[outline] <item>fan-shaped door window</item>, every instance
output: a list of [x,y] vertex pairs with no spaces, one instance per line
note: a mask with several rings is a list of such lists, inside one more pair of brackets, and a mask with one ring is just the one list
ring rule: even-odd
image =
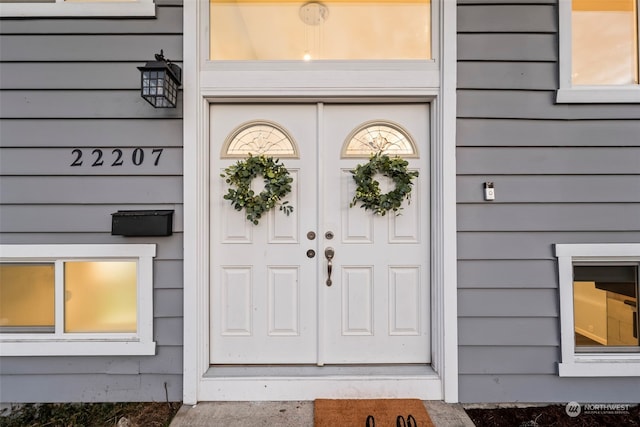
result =
[[374,121],[365,123],[353,131],[347,138],[343,146],[342,157],[368,158],[372,154],[377,153],[381,153],[400,156],[406,158],[418,158],[418,152],[417,147],[410,135],[403,128],[396,124],[390,122],[378,121]]
[[296,143],[287,131],[275,123],[266,121],[253,121],[242,124],[231,133],[223,145],[222,154],[222,158],[243,158],[249,155],[266,155],[275,157],[290,158],[298,158],[299,154]]

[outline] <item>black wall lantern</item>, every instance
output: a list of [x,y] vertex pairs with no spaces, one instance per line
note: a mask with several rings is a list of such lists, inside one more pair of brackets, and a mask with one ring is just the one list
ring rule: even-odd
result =
[[148,62],[145,66],[137,68],[141,71],[141,96],[152,105],[156,108],[172,108],[176,107],[177,101],[178,89],[181,83],[181,70],[179,66],[164,58],[162,49],[160,54],[155,54],[156,61]]

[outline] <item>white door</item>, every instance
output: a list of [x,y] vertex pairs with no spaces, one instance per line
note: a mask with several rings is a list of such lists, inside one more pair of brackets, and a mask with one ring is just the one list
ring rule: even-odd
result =
[[[237,105],[220,104],[211,106],[211,276],[210,363],[215,364],[301,364],[430,363],[429,262],[429,106],[422,104],[270,104]],[[287,199],[294,209],[290,217],[274,208],[257,226],[245,220],[242,212],[235,211],[223,197],[228,187],[219,174],[225,168],[239,160],[228,156],[230,143],[233,148],[242,147],[253,154],[268,148],[267,154],[280,158],[294,178],[293,189]],[[378,216],[359,207],[349,207],[356,188],[350,170],[369,160],[366,150],[358,154],[358,141],[368,138],[389,143],[397,150],[394,132],[401,135],[410,169],[421,173],[414,183],[410,204],[405,202],[401,215]],[[378,178],[384,191],[394,188],[382,178]],[[290,139],[291,152],[282,147],[282,139]],[[327,255],[333,253],[330,269]]]

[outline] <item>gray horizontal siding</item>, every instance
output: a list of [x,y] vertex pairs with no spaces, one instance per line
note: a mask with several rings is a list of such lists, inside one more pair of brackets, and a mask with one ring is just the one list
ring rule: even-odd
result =
[[535,203],[619,203],[640,202],[640,175],[605,175],[601,176],[587,175],[573,175],[569,176],[555,175],[512,176],[498,175],[472,176],[458,176],[457,185],[461,191],[457,192],[457,199],[459,203],[485,203],[483,196],[483,182],[494,182],[497,197],[493,204],[534,202]]
[[[115,63],[111,62],[71,63],[41,63],[36,66],[32,63],[16,62],[14,63],[5,63],[1,65],[2,71],[0,75],[0,90],[67,89],[123,89],[140,91],[140,73],[135,64],[128,62]],[[57,77],[51,80],[52,75]]]
[[[558,83],[558,17],[556,0],[458,0],[457,183],[457,220],[460,399],[464,402],[566,402],[572,400],[590,402],[638,400],[640,389],[639,379],[559,378],[556,370],[560,355],[558,276],[553,247],[555,243],[640,243],[640,104],[555,104]],[[497,200],[487,203],[483,197],[483,182],[494,182]]]
[[[163,152],[157,151],[154,155],[152,147],[146,147],[133,153],[139,147],[128,145],[137,141],[112,141],[112,145],[104,147],[88,146],[77,146],[83,154],[74,153],[72,148],[0,148],[0,170],[2,175],[29,175],[33,176],[90,175],[157,175],[178,176],[182,174],[182,148],[162,147]],[[77,159],[83,163],[78,166],[71,166]],[[121,157],[117,150],[123,151]],[[99,155],[96,149],[103,153]]]
[[[41,177],[35,176],[4,176],[0,198],[0,203],[5,204],[103,204],[107,203],[116,204],[139,204],[174,203],[182,198],[182,176],[145,176],[137,177],[115,176],[111,177],[97,176],[85,176],[80,180],[75,177],[69,176],[58,177],[46,176]],[[127,192],[120,192],[104,191],[110,188],[126,188]]]
[[552,34],[528,34],[508,33],[474,34],[458,34],[457,39],[458,61],[481,60],[512,61],[556,61],[558,56],[557,43],[557,36]]
[[595,146],[638,146],[638,135],[640,135],[640,120],[618,120],[614,122],[606,120],[573,121],[555,120],[519,120],[497,119],[488,120],[475,118],[457,119],[457,130],[456,134],[458,146],[483,146],[487,147],[510,146],[565,146],[576,146],[580,147]]
[[507,90],[458,90],[458,96],[457,113],[459,117],[507,118],[522,119],[564,119],[568,120],[591,119],[629,119],[640,120],[640,104],[621,105],[615,104],[583,104],[579,105],[561,104],[555,104],[556,91],[529,91]]
[[174,232],[181,232],[183,222],[182,205],[164,205],[160,204],[144,205],[135,204],[103,205],[3,205],[0,220],[0,229],[6,232],[67,233],[100,232],[111,233],[111,214],[122,209],[134,210],[147,209],[162,210],[171,209],[175,210],[173,228]]
[[[557,275],[557,266],[555,261],[548,260],[458,260],[457,276],[459,289],[490,289],[493,293],[495,288],[512,288],[534,289],[547,288],[557,289],[556,279]],[[498,276],[495,271],[501,272]]]
[[[182,7],[156,7],[156,19],[144,18],[132,18],[119,20],[117,25],[114,25],[114,21],[109,19],[51,19],[29,20],[11,20],[7,19],[2,21],[2,34],[8,34],[50,35],[57,34],[137,34],[182,34]],[[156,0],[156,4],[160,3]]]
[[158,318],[167,317],[183,317],[183,304],[176,304],[176,301],[182,301],[183,294],[182,289],[157,289],[154,293],[154,317]]
[[154,373],[146,375],[123,375],[93,374],[89,375],[73,374],[57,375],[53,374],[23,375],[4,375],[2,379],[2,386],[3,398],[10,396],[12,402],[70,402],[79,401],[86,402],[93,401],[97,402],[108,401],[114,402],[131,401],[166,401],[168,396],[169,401],[182,401],[182,375],[162,375]]
[[155,34],[131,35],[88,35],[80,34],[49,35],[43,36],[39,35],[7,34],[0,36],[0,48],[3,62],[62,62],[75,61],[79,62],[98,61],[126,61],[143,62],[153,60],[153,55],[163,49],[165,56],[173,61],[179,61],[182,57],[182,35]]
[[523,317],[546,316],[554,317],[559,315],[558,299],[556,289],[463,289],[458,291],[458,309],[462,317]]
[[556,65],[552,62],[500,62],[490,63],[471,61],[467,62],[459,62],[457,69],[457,89],[511,89],[554,90],[557,86],[557,72]]
[[178,118],[157,120],[153,119],[126,118],[125,120],[111,119],[68,119],[62,120],[37,118],[28,120],[20,119],[0,119],[0,147],[101,147],[120,146],[124,144],[130,146],[153,147],[182,146],[182,120]]
[[558,319],[554,317],[461,317],[458,322],[459,326],[459,332],[458,341],[461,346],[469,346],[473,345],[486,346],[556,346],[560,344]]
[[560,378],[556,374],[540,375],[461,375],[459,382],[459,388],[464,397],[465,391],[477,390],[473,395],[478,396],[476,402],[558,402],[565,403],[571,401],[605,403],[637,403],[640,392],[640,385],[637,378]]
[[183,346],[183,321],[182,317],[166,317],[164,318],[154,318],[154,339],[158,346]]
[[461,369],[460,374],[510,374],[514,373],[527,374],[557,374],[557,362],[560,352],[558,347],[552,346],[468,346],[461,346],[459,352],[459,358]]
[[546,32],[555,33],[557,29],[557,15],[555,6],[550,4],[491,5],[484,4],[480,5],[468,5],[458,8],[457,21],[457,33],[492,33],[496,32],[503,33],[541,33]]
[[153,118],[164,119],[181,117],[182,111],[181,101],[182,95],[178,97],[178,107],[174,109],[154,109],[145,100],[141,98],[139,90],[117,90],[111,91],[91,90],[75,91],[77,90],[63,91],[50,90],[46,91],[27,90],[19,91],[3,91],[0,100],[0,110],[3,118],[55,118],[59,119],[76,118],[119,118],[124,119],[137,118]]
[[[113,244],[150,243],[158,245],[154,260],[153,331],[157,354],[151,356],[3,358],[0,368],[0,399],[11,402],[99,401],[158,401],[182,399],[183,283],[182,105],[175,109],[154,109],[139,96],[139,67],[163,49],[165,56],[182,65],[182,0],[157,0],[156,17],[125,19],[76,18],[72,19],[4,19],[0,25],[0,209],[0,240],[4,244]],[[129,209],[174,209],[174,235],[167,237],[128,237],[111,235],[111,213]],[[70,166],[75,159],[74,149],[82,150],[82,166]],[[157,165],[154,149],[163,149]],[[98,153],[102,149],[102,165],[95,163]],[[122,151],[122,166],[116,163],[118,152]],[[132,151],[140,147],[135,158]]]
[[167,259],[161,260],[156,258],[153,271],[154,277],[154,288],[158,289],[169,288],[178,288],[182,289],[183,285],[182,281],[183,267],[183,260]]
[[178,346],[164,346],[159,348],[155,356],[117,357],[111,357],[97,356],[88,358],[82,363],[74,363],[75,359],[56,357],[44,356],[35,361],[31,358],[19,357],[4,357],[0,366],[0,372],[13,375],[38,374],[45,375],[55,371],[58,375],[69,374],[89,374],[100,372],[107,374],[129,374],[133,375],[153,373],[164,374],[180,374],[182,370],[182,348]]
[[635,147],[536,147],[471,147],[457,148],[457,161],[458,173],[462,175],[473,174],[525,174],[529,175],[540,174],[587,174],[591,175],[606,174],[631,174],[640,175],[640,146]]
[[[556,260],[553,250],[553,244],[558,243],[638,243],[640,239],[640,232],[636,231],[620,230],[618,231],[591,231],[587,233],[583,231],[567,232],[529,232],[521,231],[507,232],[485,231],[459,231],[457,236],[458,260]],[[501,274],[500,270],[493,272],[497,276]],[[459,207],[460,211],[465,208]]]
[[504,204],[498,205],[478,204],[458,205],[458,231],[464,231],[610,231],[640,231],[640,203],[575,204],[567,203],[559,204]]

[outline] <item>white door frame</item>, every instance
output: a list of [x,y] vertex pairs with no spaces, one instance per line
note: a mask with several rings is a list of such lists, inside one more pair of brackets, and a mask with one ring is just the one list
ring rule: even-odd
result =
[[[398,75],[403,69],[384,64],[382,74],[395,73],[396,77],[390,84],[377,85],[364,78],[360,87],[340,85],[341,76],[353,73],[348,64],[319,65],[315,71],[326,75],[326,66],[336,67],[335,79],[315,88],[296,87],[296,72],[305,73],[298,64],[291,64],[292,73],[278,85],[266,89],[261,86],[264,76],[282,75],[281,64],[259,64],[253,72],[238,73],[233,64],[219,71],[208,71],[209,65],[203,60],[206,50],[200,33],[208,28],[206,2],[186,1],[183,8],[184,34],[183,38],[184,264],[183,402],[191,405],[203,400],[302,400],[322,396],[338,396],[347,380],[350,387],[383,397],[417,396],[454,402],[458,400],[457,296],[455,127],[456,123],[456,1],[433,2],[439,33],[434,39],[438,41],[439,67],[433,84],[434,67]],[[282,375],[277,372],[257,371],[228,382],[209,374],[209,221],[209,104],[214,102],[271,101],[283,100],[283,95],[289,103],[295,100],[418,101],[431,103],[432,144],[431,149],[431,220],[432,360],[432,373],[398,372],[396,377],[363,375],[352,372],[313,375],[305,372],[304,376]],[[379,64],[359,73],[376,77],[381,71]],[[397,390],[388,390],[390,380],[401,385]],[[218,392],[222,380],[226,392]],[[310,390],[303,395],[300,390]]]

